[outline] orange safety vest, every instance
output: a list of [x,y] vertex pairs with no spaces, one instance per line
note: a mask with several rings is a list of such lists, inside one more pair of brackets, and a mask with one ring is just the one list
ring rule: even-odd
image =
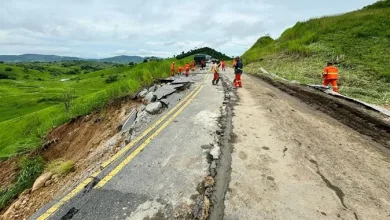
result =
[[324,73],[325,73],[324,78],[328,80],[331,80],[338,79],[338,68],[334,66],[327,66],[326,68],[325,66]]
[[174,71],[175,69],[175,64],[172,64],[171,66],[171,70]]
[[178,69],[178,72],[182,72],[183,69],[184,68],[180,66]]
[[188,70],[190,69],[190,66],[187,64],[185,64],[185,69]]

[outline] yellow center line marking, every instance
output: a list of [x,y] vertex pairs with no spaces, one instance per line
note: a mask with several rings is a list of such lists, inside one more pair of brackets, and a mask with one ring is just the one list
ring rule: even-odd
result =
[[[189,102],[186,102],[187,100],[190,101],[193,99],[195,92],[197,95],[203,85],[199,85],[190,93],[178,104],[174,107],[156,122],[142,133],[141,135],[132,141],[113,156],[109,159],[104,162],[100,167],[101,169],[97,171],[87,178],[75,188],[60,200],[47,210],[43,214],[36,219],[41,220],[46,220],[54,213],[64,204],[84,189],[87,185],[93,181],[94,177],[97,177],[102,171],[105,168],[125,153],[146,136],[160,124],[170,115],[181,106],[187,106]],[[206,80],[208,78],[209,74],[206,74],[203,80]],[[183,107],[178,110],[182,112]],[[167,121],[171,122],[173,119]]]
[[166,121],[163,125],[158,128],[155,133],[154,133],[148,138],[134,151],[124,160],[114,169],[98,183],[95,187],[96,188],[101,188],[123,169],[126,165],[140,153],[153,139],[157,137],[159,133],[165,129],[171,122],[171,121],[179,115],[191,102],[197,95],[199,93],[203,86],[201,86],[197,91],[181,108]]

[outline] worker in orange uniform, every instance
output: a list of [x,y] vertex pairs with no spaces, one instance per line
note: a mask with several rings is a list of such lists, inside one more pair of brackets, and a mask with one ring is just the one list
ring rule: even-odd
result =
[[175,62],[172,62],[171,69],[171,75],[174,76],[175,74]]
[[218,62],[213,62],[213,65],[211,70],[214,75],[212,82],[213,85],[218,85],[219,79],[220,79],[219,72],[219,66]]
[[191,61],[190,64],[190,69],[192,70],[193,69],[195,65],[194,61]]
[[187,62],[185,65],[185,73],[186,77],[188,77],[190,68],[190,66]]
[[180,66],[178,68],[178,74],[181,75],[183,70],[183,68],[184,67]]
[[226,65],[224,60],[221,61],[222,71],[225,71],[225,65]]
[[332,62],[328,62],[327,65],[327,67],[325,67],[323,75],[324,78],[323,85],[328,87],[329,83],[332,85],[333,89],[333,91],[338,93],[338,88],[337,84],[338,76],[338,68],[334,66]]
[[235,76],[234,85],[237,89],[237,87],[242,87],[241,74],[242,76],[243,70],[243,66],[242,62],[239,57],[236,57],[235,59],[235,63],[234,67],[235,71]]

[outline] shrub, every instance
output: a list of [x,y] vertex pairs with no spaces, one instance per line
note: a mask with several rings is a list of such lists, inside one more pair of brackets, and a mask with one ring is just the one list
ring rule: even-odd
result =
[[109,77],[105,80],[106,83],[110,83],[114,82],[118,80],[118,75],[114,74],[114,75],[107,76]]
[[8,74],[2,73],[0,73],[0,79],[9,79],[9,78]]
[[5,70],[6,71],[10,72],[10,71],[14,70],[10,67],[6,67]]
[[73,172],[75,168],[75,164],[74,162],[70,160],[68,161],[54,160],[48,165],[47,170],[52,172],[53,174],[64,175],[69,174],[67,173]]

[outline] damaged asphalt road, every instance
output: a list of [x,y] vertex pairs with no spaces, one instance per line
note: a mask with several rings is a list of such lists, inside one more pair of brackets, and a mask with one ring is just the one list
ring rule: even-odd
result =
[[[130,112],[121,129],[128,134],[126,144],[150,129],[149,133],[94,178],[78,193],[62,205],[51,215],[50,219],[206,219],[214,220],[267,219],[390,219],[390,151],[381,141],[373,141],[374,135],[353,129],[356,125],[348,127],[348,123],[339,121],[332,114],[321,112],[318,107],[309,105],[255,77],[244,75],[243,80],[244,87],[236,90],[231,85],[234,75],[229,67],[226,72],[222,72],[222,85],[211,86],[211,75],[202,70],[188,78],[167,78],[162,81],[165,85],[155,86],[139,94],[147,102],[158,103],[158,109],[154,112],[150,103],[139,108],[137,112]],[[56,204],[59,198],[38,211],[31,219],[36,219]],[[192,85],[189,89],[181,83],[189,81]],[[323,109],[334,109],[330,104]],[[161,120],[157,127],[152,126]]]
[[[222,86],[212,86],[210,75],[204,71],[199,74],[194,74],[190,78],[193,83],[190,89],[178,93],[174,93],[175,99],[170,100],[170,106],[160,114],[151,119],[149,124],[153,124],[187,95],[199,88],[193,97],[185,106],[176,111],[158,126],[146,137],[117,160],[110,165],[87,186],[88,190],[77,194],[58,208],[54,213],[50,215],[48,219],[176,219],[185,219],[192,218],[194,206],[199,197],[203,197],[197,189],[199,184],[209,175],[209,151],[202,148],[202,145],[217,145],[218,139],[215,131],[218,130],[218,122],[224,97],[224,92]],[[62,198],[56,200],[45,206],[31,217],[31,219],[39,218]],[[123,128],[126,132],[130,128],[128,121]],[[171,99],[164,94],[156,99]],[[131,112],[128,120],[138,120],[131,116]],[[159,94],[160,87],[155,90]],[[175,87],[180,86],[175,83]]]

